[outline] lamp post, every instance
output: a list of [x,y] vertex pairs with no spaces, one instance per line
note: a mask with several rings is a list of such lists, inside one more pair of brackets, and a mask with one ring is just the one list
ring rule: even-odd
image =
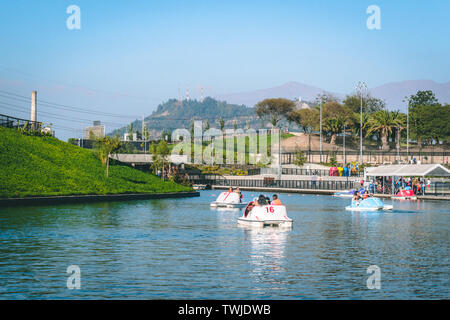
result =
[[282,163],[281,156],[282,158],[281,149],[281,128],[277,128],[278,130],[278,166],[278,170],[277,179],[281,184],[282,168]]
[[346,125],[344,122],[343,133],[343,167],[345,167],[346,161],[345,146],[346,130]]
[[409,107],[408,97],[405,96],[403,100],[401,101],[406,102],[408,102],[407,105],[407,161],[409,164]]
[[360,161],[359,161],[361,165],[363,162],[363,152],[362,154],[363,146],[363,140],[362,129],[363,131],[362,124],[362,92],[363,90],[367,90],[367,86],[364,81],[359,81],[356,85],[356,90],[359,91],[360,97]]
[[320,109],[320,163],[322,163],[322,112],[323,100],[321,100]]

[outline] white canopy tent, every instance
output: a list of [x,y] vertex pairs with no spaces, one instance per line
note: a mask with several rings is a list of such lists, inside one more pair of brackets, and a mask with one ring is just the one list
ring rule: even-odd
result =
[[387,165],[375,167],[370,167],[365,169],[365,176],[381,176],[385,177],[389,176],[402,177],[426,177],[450,177],[450,170],[439,164],[409,164],[407,165]]

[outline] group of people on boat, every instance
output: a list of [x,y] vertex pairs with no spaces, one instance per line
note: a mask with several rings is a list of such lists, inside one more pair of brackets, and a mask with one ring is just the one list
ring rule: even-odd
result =
[[372,195],[367,192],[366,192],[361,196],[360,192],[356,190],[351,200],[357,204],[359,204],[360,200],[367,199],[365,198],[372,197]]
[[[253,204],[261,206],[266,205],[282,205],[282,203],[277,194],[272,195],[272,200],[269,199],[271,198],[264,196],[266,195],[261,194],[258,198],[253,201]],[[243,195],[239,188],[240,187],[235,188],[229,187],[228,192],[230,193],[234,192],[239,194],[239,198],[241,203],[242,203]]]
[[267,196],[261,194],[254,202],[255,205],[263,206],[266,205],[282,205],[281,201],[276,194],[274,194],[271,201],[269,197],[265,197]]
[[239,187],[238,187],[234,189],[231,187],[229,187],[228,192],[230,193],[234,192],[238,194],[239,194],[239,199],[240,203],[242,203],[243,195],[240,190]]
[[251,202],[248,204],[245,210],[245,216],[247,216],[250,211],[255,207],[258,206],[273,205],[275,206],[282,205],[282,203],[278,196],[279,195],[274,194],[271,201],[270,198],[265,196],[266,195],[261,194],[258,198],[256,198]]

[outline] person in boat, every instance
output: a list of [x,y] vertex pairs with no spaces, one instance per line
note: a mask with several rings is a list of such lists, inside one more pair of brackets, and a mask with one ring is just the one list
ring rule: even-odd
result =
[[359,191],[356,191],[354,194],[353,198],[352,199],[358,206],[359,204],[360,196]]
[[239,188],[238,186],[235,190],[235,192],[239,194],[239,200],[241,204],[242,202],[243,194],[241,193]]
[[275,193],[273,196],[273,201],[272,199],[271,205],[282,205],[281,201]]
[[233,192],[233,191],[232,187],[229,187],[228,191],[229,193]]
[[264,195],[260,195],[257,200],[255,204],[256,205],[263,206],[267,204],[267,201],[265,196]]

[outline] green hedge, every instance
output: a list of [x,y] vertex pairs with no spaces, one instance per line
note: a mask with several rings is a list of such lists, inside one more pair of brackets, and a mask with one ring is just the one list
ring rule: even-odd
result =
[[62,195],[101,194],[136,193],[156,193],[189,191],[193,189],[169,181],[163,182],[157,177],[126,166],[118,165],[112,165],[110,169],[109,178],[105,178],[105,167],[91,151],[66,143],[52,137],[37,137],[23,135],[13,129],[0,128],[0,197],[16,197]]

